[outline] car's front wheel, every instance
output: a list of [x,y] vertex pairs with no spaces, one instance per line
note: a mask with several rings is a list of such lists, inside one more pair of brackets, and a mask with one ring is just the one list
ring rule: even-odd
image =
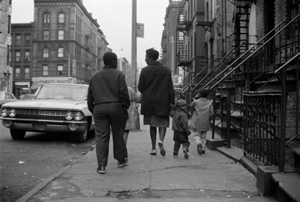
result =
[[26,132],[27,131],[12,129],[10,129],[10,133],[13,140],[20,140],[24,139]]
[[90,128],[89,124],[86,124],[85,130],[79,133],[77,133],[73,135],[73,139],[75,142],[82,143],[86,141],[89,133],[89,128]]

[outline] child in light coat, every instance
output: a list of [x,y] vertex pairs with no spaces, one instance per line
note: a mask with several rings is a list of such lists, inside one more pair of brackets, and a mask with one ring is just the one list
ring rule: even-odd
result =
[[197,145],[197,150],[200,155],[205,153],[206,147],[206,138],[207,132],[210,128],[210,120],[212,119],[214,111],[213,112],[213,107],[212,102],[208,98],[210,91],[206,89],[200,89],[198,93],[199,98],[193,101],[191,105],[192,116],[191,121],[191,128],[197,132],[194,136],[195,141]]

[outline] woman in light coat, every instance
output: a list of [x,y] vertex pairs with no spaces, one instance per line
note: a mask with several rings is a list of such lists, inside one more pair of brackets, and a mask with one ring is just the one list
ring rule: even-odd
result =
[[136,126],[138,125],[137,121],[139,121],[139,115],[137,110],[138,106],[139,105],[135,103],[140,103],[141,101],[141,95],[139,95],[130,87],[128,87],[128,92],[130,100],[130,106],[128,109],[128,113],[129,117],[126,123],[126,125],[124,134],[123,138],[124,136],[125,146],[127,143],[127,141],[130,129],[131,130],[135,130],[140,128]]

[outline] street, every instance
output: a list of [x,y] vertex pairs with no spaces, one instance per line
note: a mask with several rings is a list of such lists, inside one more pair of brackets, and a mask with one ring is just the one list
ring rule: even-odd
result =
[[0,166],[1,176],[0,181],[1,189],[0,202],[9,202],[18,200],[21,197],[28,192],[38,184],[63,168],[89,151],[92,150],[94,142],[94,136],[88,137],[88,140],[84,143],[74,143],[68,135],[58,134],[47,134],[27,132],[24,140],[18,141],[11,140],[9,129],[5,128],[1,122],[0,127]]

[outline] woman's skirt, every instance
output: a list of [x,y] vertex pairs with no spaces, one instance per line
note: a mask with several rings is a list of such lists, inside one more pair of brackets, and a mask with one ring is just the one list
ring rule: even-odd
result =
[[144,125],[150,125],[150,127],[169,127],[169,116],[165,116],[149,115],[144,115]]

